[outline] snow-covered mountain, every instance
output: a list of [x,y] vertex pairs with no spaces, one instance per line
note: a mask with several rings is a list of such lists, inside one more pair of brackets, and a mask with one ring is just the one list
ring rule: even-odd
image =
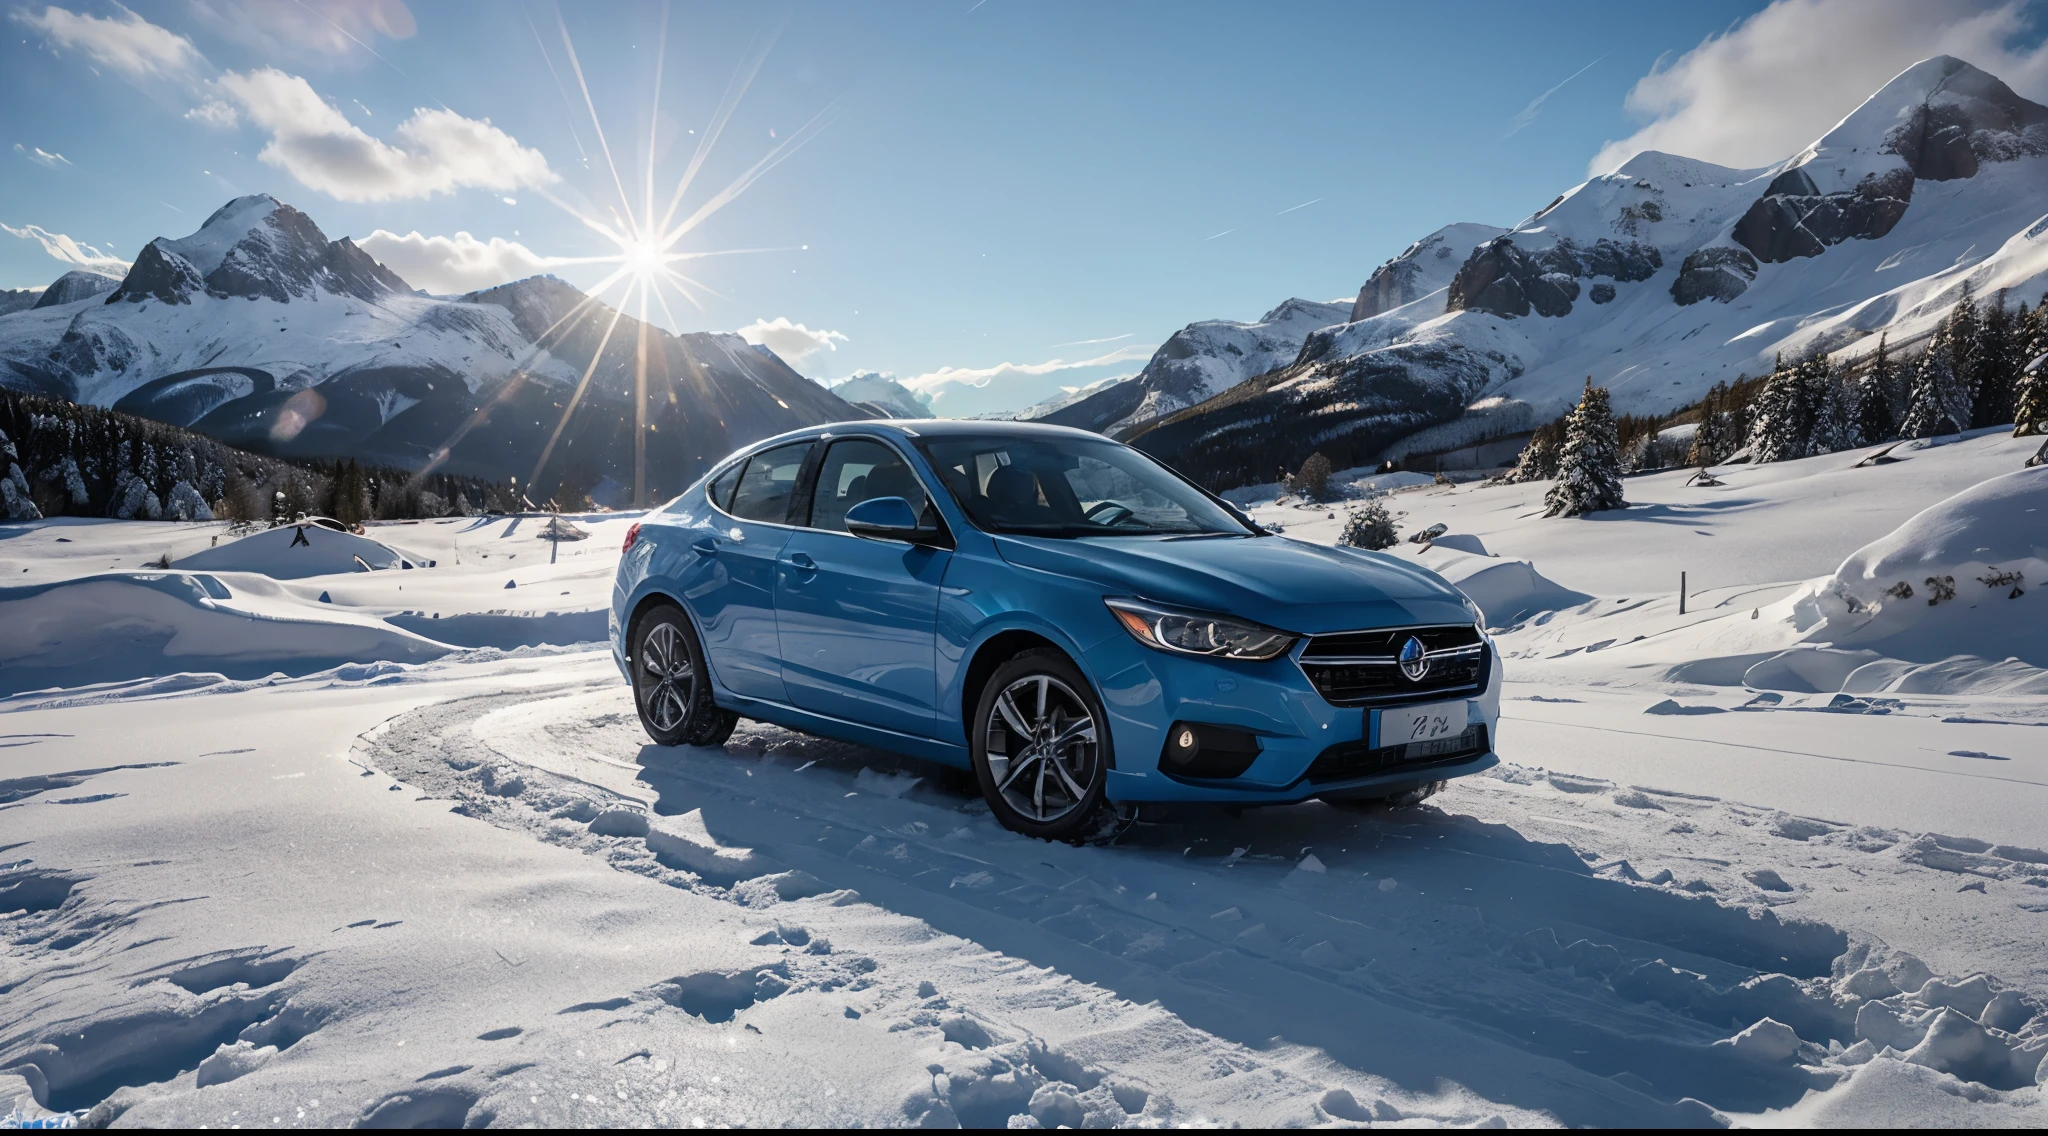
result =
[[1252,323],[1209,319],[1185,326],[1159,347],[1139,374],[1082,399],[1035,416],[1036,420],[1108,432],[1130,427],[1197,404],[1257,375],[1292,362],[1311,331],[1346,319],[1347,305],[1291,298]]
[[1742,171],[1652,151],[1569,190],[1507,233],[1479,236],[1443,289],[1386,309],[1383,304],[1412,294],[1400,277],[1450,259],[1430,255],[1376,272],[1354,309],[1362,318],[1311,332],[1296,359],[1133,433],[1138,444],[1191,473],[1225,485],[1265,481],[1315,447],[1343,466],[1527,428],[1564,410],[1587,378],[1611,388],[1618,411],[1659,412],[1693,400],[1715,381],[1767,370],[1774,355],[1814,348],[1857,355],[1888,333],[1894,346],[1924,333],[1957,300],[1966,280],[1980,298],[2007,289],[2031,303],[2048,284],[2048,109],[2022,98],[1994,77],[1954,57],[1935,57],[1906,69],[1811,146],[1773,166]]
[[865,370],[831,386],[832,393],[858,409],[876,417],[895,418],[922,418],[931,416],[930,397],[912,391],[887,374]]
[[196,429],[239,447],[289,456],[355,458],[414,467],[433,461],[451,472],[525,478],[564,414],[569,418],[538,488],[545,494],[560,480],[632,482],[635,370],[643,334],[648,346],[647,398],[656,441],[648,449],[648,480],[652,492],[672,492],[735,446],[803,424],[865,416],[789,368],[771,352],[730,335],[668,333],[617,313],[554,277],[537,277],[452,300],[421,295],[346,238],[330,242],[307,215],[264,194],[232,200],[187,238],[152,240],[120,282],[77,271],[58,279],[30,308],[0,315],[0,384],[38,394],[119,409]]

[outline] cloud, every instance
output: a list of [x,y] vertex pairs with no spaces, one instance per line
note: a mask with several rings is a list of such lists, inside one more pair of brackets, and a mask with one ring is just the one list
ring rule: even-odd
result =
[[183,117],[206,126],[221,129],[230,129],[238,125],[240,120],[239,113],[234,106],[220,99],[208,99],[199,106],[188,110]]
[[738,329],[738,334],[749,343],[767,347],[792,365],[822,350],[836,350],[837,343],[847,341],[848,337],[842,333],[823,329],[811,329],[800,323],[793,323],[786,317],[779,316],[772,320],[758,319],[753,323]]
[[1503,140],[1518,133],[1536,119],[1540,114],[1543,104],[1554,94],[1607,57],[1603,55],[1537,96],[1532,100],[1510,120],[1510,128],[1504,136]]
[[1156,347],[1129,344],[1102,355],[1080,360],[1053,359],[1040,363],[1005,363],[979,368],[944,367],[899,382],[920,396],[928,397],[935,413],[955,418],[1016,411],[1098,380],[1102,375],[1078,375],[1074,373],[1150,358]]
[[362,58],[358,51],[375,55],[373,45],[378,39],[399,40],[411,38],[417,31],[416,21],[403,0],[190,0],[189,10],[212,31],[258,51],[265,59],[289,56],[319,63],[347,57]]
[[117,3],[113,17],[100,17],[51,6],[38,13],[25,9],[15,11],[14,20],[41,32],[53,47],[77,52],[131,80],[160,79],[188,79],[196,75],[207,62],[189,40],[152,23]]
[[426,236],[416,231],[402,236],[380,228],[358,242],[359,247],[414,286],[438,294],[455,294],[488,288],[542,273],[573,258],[541,256],[519,242],[494,237],[487,241],[479,240],[466,231],[450,236]]
[[469,119],[447,109],[418,109],[394,130],[392,143],[370,136],[322,99],[305,79],[269,67],[249,72],[229,72],[216,81],[216,87],[233,100],[252,123],[272,134],[259,159],[288,173],[304,185],[345,201],[361,202],[424,197],[470,187],[504,190],[550,184],[559,180],[539,151],[525,147],[486,120]]
[[37,147],[25,147],[17,142],[13,148],[16,153],[37,164],[53,169],[64,167],[73,167],[73,163],[59,153],[45,151]]
[[1799,152],[1907,66],[1936,54],[1956,55],[1998,76],[2022,94],[2039,100],[2048,92],[2048,50],[2036,39],[2031,47],[2011,46],[2030,31],[2022,3],[1989,4],[1978,0],[1779,0],[1725,33],[1712,36],[1673,61],[1659,63],[1631,89],[1624,106],[1646,124],[1624,140],[1607,142],[1589,164],[1589,174],[1606,173],[1644,149],[1662,150],[1740,168],[1766,165]]
[[1018,364],[1007,362],[984,368],[965,368],[945,367],[902,381],[914,390],[928,390],[949,385],[964,385],[986,387],[1007,378],[1024,377],[1040,377],[1063,371],[1104,366],[1141,359],[1149,359],[1155,347],[1128,345],[1107,354],[1088,359],[1073,361],[1054,359],[1042,363]]
[[67,235],[48,231],[37,225],[29,224],[19,228],[0,223],[0,229],[17,238],[37,241],[48,255],[61,262],[111,275],[125,275],[131,264],[93,246],[78,242]]

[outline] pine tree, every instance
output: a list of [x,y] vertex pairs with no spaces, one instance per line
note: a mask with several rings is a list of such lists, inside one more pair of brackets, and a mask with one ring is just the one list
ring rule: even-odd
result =
[[1974,395],[1976,378],[1977,348],[1983,325],[1982,315],[1974,299],[1971,284],[1966,279],[1962,285],[1960,297],[1947,319],[1952,367],[1957,378],[1966,391]]
[[1546,516],[1577,516],[1592,512],[1624,507],[1618,438],[1606,388],[1593,387],[1589,377],[1580,401],[1567,421],[1556,481],[1546,496]]
[[1851,393],[1847,385],[1836,377],[1832,368],[1826,368],[1813,417],[1813,427],[1809,438],[1808,453],[1816,455],[1837,452],[1859,444]]
[[1874,367],[1850,384],[1849,393],[1852,445],[1859,446],[1875,445],[1888,439],[1891,435],[1894,418],[1883,384]]
[[1806,456],[1809,413],[1806,404],[1806,378],[1801,367],[1785,368],[1781,366],[1771,376],[1751,407],[1750,426],[1748,442],[1753,461],[1760,463],[1790,460]]
[[1970,419],[1969,393],[1957,373],[1951,341],[1955,326],[1951,320],[1938,329],[1927,350],[1914,367],[1906,419],[1901,431],[1903,437],[1926,438],[1962,430]]
[[2013,316],[2006,307],[2006,294],[2002,289],[1984,310],[1971,361],[1970,388],[1973,394],[1973,427],[1980,428],[2006,424],[2014,419],[2017,371],[2025,361],[2017,358]]
[[1555,478],[1562,435],[1561,420],[1537,427],[1518,456],[1516,465],[1507,473],[1495,480],[1500,484],[1518,484]]
[[2048,432],[2048,296],[2044,296],[2041,302],[2029,311],[2023,307],[2016,335],[2019,349],[2016,353],[2021,371],[2015,394],[2014,436],[2026,436]]
[[1728,396],[1728,389],[1725,383],[1717,382],[1708,391],[1699,404],[1700,417],[1686,461],[1688,465],[1704,469],[1719,462],[1731,448],[1726,442],[1728,425],[1724,409]]

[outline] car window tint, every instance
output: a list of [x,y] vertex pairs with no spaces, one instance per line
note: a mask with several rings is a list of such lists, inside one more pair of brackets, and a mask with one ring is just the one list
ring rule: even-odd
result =
[[707,488],[707,496],[711,503],[718,508],[729,510],[733,491],[746,464],[743,460],[734,464],[715,478]]
[[787,523],[789,506],[801,469],[813,443],[807,441],[776,447],[751,456],[739,478],[728,512],[741,519],[777,523]]
[[882,497],[904,497],[920,515],[926,506],[926,495],[915,473],[898,453],[886,444],[868,439],[845,439],[832,444],[821,466],[813,498],[810,527],[844,532],[846,512],[861,501]]

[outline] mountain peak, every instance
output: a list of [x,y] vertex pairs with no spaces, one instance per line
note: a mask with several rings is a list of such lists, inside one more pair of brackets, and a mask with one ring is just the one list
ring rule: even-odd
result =
[[219,298],[267,299],[282,303],[321,291],[372,302],[389,293],[411,291],[404,281],[345,238],[331,242],[308,215],[264,193],[235,198],[213,213],[196,232],[179,239],[158,238],[145,248],[120,289],[107,302],[153,297],[178,304],[200,289]]

